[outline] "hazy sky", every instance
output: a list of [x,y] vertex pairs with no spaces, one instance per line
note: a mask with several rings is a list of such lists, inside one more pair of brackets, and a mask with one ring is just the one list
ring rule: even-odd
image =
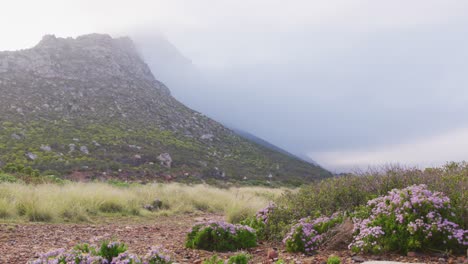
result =
[[[378,164],[395,163],[424,166],[443,164],[447,161],[468,160],[468,8],[468,1],[452,0],[397,0],[387,1],[365,0],[308,1],[250,0],[210,0],[188,1],[177,0],[157,1],[81,0],[1,1],[0,17],[1,51],[32,47],[45,33],[66,37],[94,32],[109,33],[115,36],[130,35],[144,50],[149,64],[154,65],[153,74],[175,87],[170,87],[175,97],[192,107],[230,126],[248,131],[296,154],[310,157],[329,169],[338,171]],[[161,55],[151,57],[151,47],[158,47],[158,32],[162,33],[188,61],[177,61],[169,67],[160,67]],[[186,69],[167,71],[180,67],[179,63],[188,65]],[[172,54],[169,59],[179,56]]]

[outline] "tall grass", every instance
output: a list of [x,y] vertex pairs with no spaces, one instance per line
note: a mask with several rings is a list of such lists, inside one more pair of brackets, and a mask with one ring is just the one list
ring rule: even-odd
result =
[[[281,195],[284,189],[271,189],[259,187],[245,187],[222,189],[205,185],[190,186],[178,184],[131,185],[127,187],[119,187],[104,183],[69,183],[62,185],[50,184],[30,185],[18,183],[1,183],[0,188],[0,219],[55,222],[53,221],[69,221],[74,222],[87,221],[97,216],[165,215],[169,215],[181,213],[204,212],[221,213],[226,215],[229,221],[235,222],[242,219],[244,215],[251,215],[264,206],[271,200]],[[149,204],[156,199],[161,200],[163,205],[161,210],[150,212],[142,208],[145,204]]]

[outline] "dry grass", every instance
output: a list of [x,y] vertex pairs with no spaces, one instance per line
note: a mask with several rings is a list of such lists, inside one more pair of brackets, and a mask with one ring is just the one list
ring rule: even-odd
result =
[[[222,189],[205,185],[190,186],[179,184],[132,185],[128,187],[119,187],[103,183],[69,183],[62,185],[49,184],[31,185],[12,183],[1,183],[0,188],[0,219],[5,219],[9,221],[37,221],[54,222],[67,221],[74,222],[87,221],[94,216],[129,216],[170,215],[183,213],[204,212],[221,213],[226,215],[228,221],[237,221],[246,215],[252,215],[259,209],[267,205],[269,201],[277,197],[283,193],[284,189],[272,189],[260,187],[245,187]],[[150,203],[156,199],[161,200],[164,208],[154,213],[143,209],[143,205]]]

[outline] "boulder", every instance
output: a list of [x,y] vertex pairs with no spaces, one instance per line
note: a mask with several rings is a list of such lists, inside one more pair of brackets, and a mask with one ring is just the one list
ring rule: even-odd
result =
[[168,168],[171,168],[172,160],[172,159],[169,153],[161,153],[157,158],[160,162],[161,165]]

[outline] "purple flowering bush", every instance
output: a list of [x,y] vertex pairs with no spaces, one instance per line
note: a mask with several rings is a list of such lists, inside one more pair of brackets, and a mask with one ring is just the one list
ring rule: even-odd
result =
[[403,189],[392,189],[387,195],[368,201],[367,206],[363,207],[357,217],[353,219],[354,225],[354,238],[349,247],[354,251],[372,252],[376,253],[384,251],[397,251],[403,253],[420,250],[445,250],[462,248],[468,246],[468,231],[460,227],[457,223],[457,216],[451,206],[450,199],[441,192],[431,192],[425,184],[420,185],[413,185]]
[[56,249],[39,255],[39,258],[28,263],[33,264],[80,264],[84,263],[89,264],[94,264],[109,263],[108,261],[100,256],[95,256],[88,253],[81,252],[76,250],[67,251],[64,249]]
[[164,251],[158,248],[153,248],[143,257],[138,257],[137,255],[131,254],[126,252],[127,248],[123,243],[115,242],[110,242],[104,241],[98,249],[96,247],[85,244],[76,245],[75,248],[69,251],[62,249],[53,250],[44,254],[40,254],[39,258],[28,263],[32,264],[171,264],[172,262],[168,254]]
[[141,263],[146,264],[168,264],[172,263],[171,258],[170,258],[168,253],[160,248],[154,247],[153,247],[144,258],[144,262]]
[[271,215],[276,208],[276,206],[274,203],[270,203],[269,205],[262,209],[257,212],[255,216],[246,218],[240,222],[243,225],[249,226],[255,230],[256,232],[257,238],[261,240],[268,239],[270,238],[270,234],[269,221]]
[[288,252],[298,252],[311,253],[319,248],[319,247],[323,241],[325,233],[333,227],[342,222],[344,217],[339,213],[335,213],[330,217],[322,216],[314,219],[308,218],[304,218],[300,219],[298,223],[292,226],[289,232],[283,240],[283,244],[284,243]]
[[230,251],[254,247],[257,245],[257,237],[254,229],[248,226],[240,225],[236,225],[219,221],[210,221],[205,223],[201,223],[194,225],[187,235],[186,246],[187,248],[202,249],[213,251]]

